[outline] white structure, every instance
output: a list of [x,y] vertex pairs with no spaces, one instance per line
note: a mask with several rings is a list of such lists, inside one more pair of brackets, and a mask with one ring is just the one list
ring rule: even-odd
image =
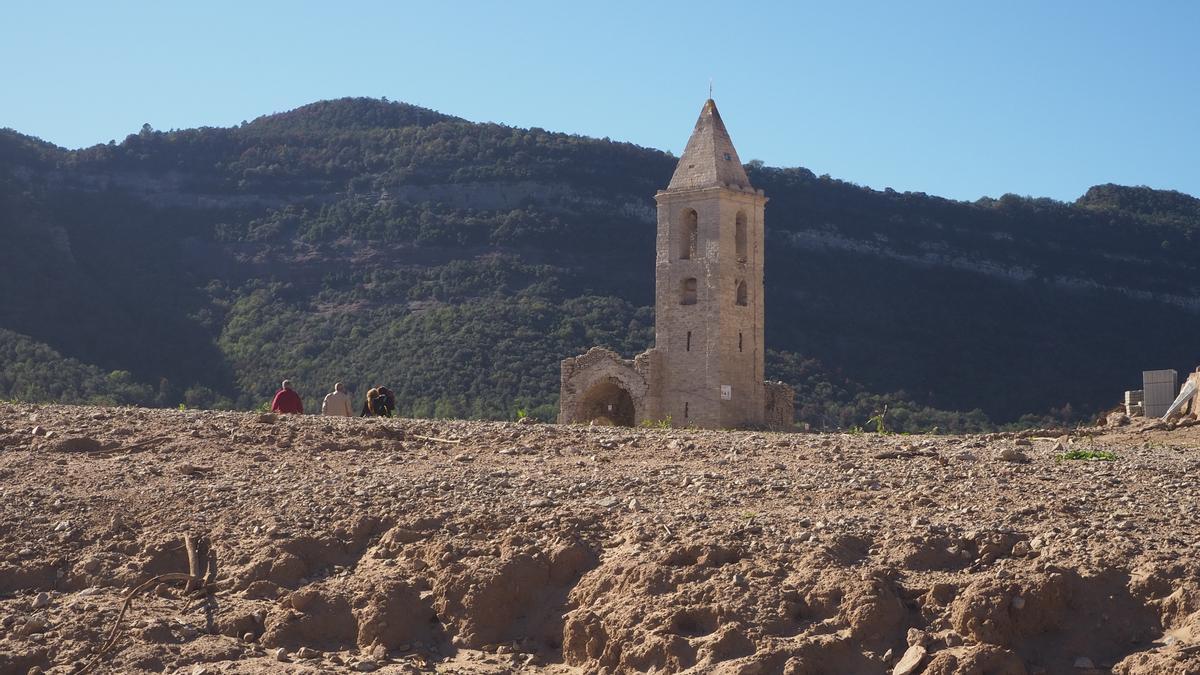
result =
[[1157,418],[1164,415],[1175,399],[1178,392],[1178,373],[1172,369],[1167,370],[1143,371],[1144,413],[1147,418]]

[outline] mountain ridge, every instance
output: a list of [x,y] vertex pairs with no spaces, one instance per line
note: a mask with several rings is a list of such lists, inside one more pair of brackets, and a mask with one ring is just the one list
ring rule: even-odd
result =
[[[191,405],[256,405],[285,371],[313,383],[345,378],[362,387],[411,377],[408,413],[502,417],[523,406],[548,417],[557,395],[557,360],[595,343],[629,354],[652,341],[653,193],[666,185],[676,161],[670,154],[626,143],[465,120],[408,104],[351,98],[312,104],[233,127],[141,132],[116,143],[69,151],[11,131],[0,134],[0,207],[9,254],[0,253],[6,285],[39,293],[41,303],[0,299],[0,326],[98,367],[130,371],[162,401],[180,399]],[[802,388],[802,420],[821,427],[860,424],[887,395],[914,419],[939,417],[927,408],[982,409],[1000,423],[1073,405],[1091,412],[1107,406],[1143,367],[1191,368],[1192,351],[1170,341],[1169,333],[1199,324],[1193,284],[1200,200],[1178,192],[1109,185],[1094,186],[1072,203],[1007,195],[965,202],[917,193],[866,188],[798,168],[775,168],[749,162],[750,181],[767,192],[767,330],[775,376]],[[294,350],[278,343],[288,332],[246,330],[256,322],[290,321],[331,341]],[[1030,388],[1029,400],[980,392],[942,366],[948,357],[983,382]],[[377,332],[397,336],[398,364],[377,367],[353,338],[372,343]],[[522,335],[532,330],[542,337],[508,344],[504,359],[490,352],[501,334]],[[1133,350],[1117,325],[1131,322],[1152,334]],[[81,317],[95,339],[63,337],[60,329]],[[1032,328],[1027,335],[994,327],[998,315]],[[445,329],[456,349],[443,354],[430,338]],[[158,353],[161,345],[186,345],[186,356]],[[150,340],[148,359],[126,343]],[[1074,338],[1082,342],[1080,353],[1057,353]]]

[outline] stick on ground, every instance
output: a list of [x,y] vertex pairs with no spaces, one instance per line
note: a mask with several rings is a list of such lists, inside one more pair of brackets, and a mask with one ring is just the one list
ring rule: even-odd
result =
[[450,444],[457,444],[461,443],[461,440],[448,439],[418,435],[413,435],[413,437],[417,439]]

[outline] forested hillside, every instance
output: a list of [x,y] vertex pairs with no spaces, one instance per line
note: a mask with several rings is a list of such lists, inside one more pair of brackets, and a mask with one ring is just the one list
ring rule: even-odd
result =
[[[468,121],[399,103],[343,98],[229,127],[162,132],[146,127],[123,141],[70,152],[5,129],[0,140],[0,398],[251,408],[261,405],[285,376],[296,380],[311,410],[336,379],[360,394],[378,382],[395,387],[406,415],[505,418],[522,408],[549,419],[556,409],[559,359],[600,343],[631,356],[653,342],[654,192],[666,185],[675,163],[669,154],[624,143]],[[750,181],[767,192],[767,374],[797,386],[801,420],[823,428],[861,425],[887,404],[892,428],[970,429],[1049,416],[1074,419],[1114,404],[1145,368],[1193,368],[1198,352],[1184,337],[1200,329],[1196,284],[1200,200],[1179,193],[1108,185],[1094,187],[1073,204],[1010,195],[966,204],[922,194],[872,190],[796,168],[780,169],[749,163]]]

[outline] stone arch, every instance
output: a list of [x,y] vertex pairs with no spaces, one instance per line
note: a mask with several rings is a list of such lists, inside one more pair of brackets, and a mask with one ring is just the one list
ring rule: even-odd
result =
[[635,425],[637,413],[632,394],[627,390],[614,378],[607,378],[592,385],[580,398],[577,404],[575,419],[580,422],[585,422],[608,426],[622,426],[631,427]]
[[745,262],[748,258],[747,225],[747,218],[744,211],[739,210],[735,219],[735,257],[738,262]]
[[681,213],[682,229],[681,227],[680,259],[692,259],[697,255],[698,249],[698,214],[694,209],[686,208]]
[[611,350],[595,347],[583,355],[563,360],[562,366],[562,381],[559,423],[581,423],[596,422],[632,426],[644,419],[650,386],[647,376],[648,364],[633,360],[625,360]]

